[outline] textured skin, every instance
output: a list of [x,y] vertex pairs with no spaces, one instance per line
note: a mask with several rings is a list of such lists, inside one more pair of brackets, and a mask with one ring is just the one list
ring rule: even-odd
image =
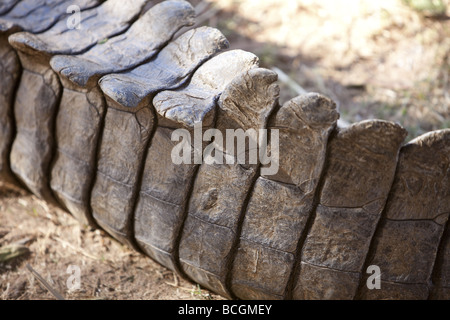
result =
[[[41,55],[45,54],[48,57],[53,55],[76,54],[82,53],[99,42],[118,34],[122,33],[129,28],[131,22],[137,18],[145,4],[148,0],[109,0],[104,3],[92,9],[84,10],[80,12],[80,29],[74,28],[70,28],[66,19],[61,19],[50,29],[42,33],[34,34],[31,32],[21,32],[14,35],[9,38],[10,43],[17,49],[29,55]],[[67,8],[67,4],[63,5],[65,11]]]
[[[262,176],[257,179],[244,219],[240,241],[232,273],[232,288],[234,293],[242,299],[280,299],[284,297],[294,264],[298,241],[306,225],[307,219],[313,208],[314,196],[326,158],[327,142],[330,134],[336,125],[338,114],[332,101],[316,94],[309,94],[288,101],[277,113],[270,125],[270,129],[276,129],[280,131],[279,146],[279,169],[276,175]],[[292,201],[286,201],[287,197]]]
[[[138,68],[131,74],[126,74],[122,77],[113,75],[100,79],[101,87],[106,93],[108,108],[103,136],[103,141],[111,141],[111,145],[103,142],[100,148],[98,171],[101,173],[97,177],[93,187],[91,203],[94,217],[99,224],[113,233],[120,239],[125,239],[130,245],[133,241],[133,215],[139,184],[139,179],[142,175],[143,163],[151,139],[157,126],[156,114],[152,104],[148,102],[157,92],[163,89],[161,82],[156,81],[150,86],[146,86],[145,92],[141,92],[141,101],[123,102],[122,87],[131,93],[140,88],[129,88],[123,77],[129,77],[132,81],[136,73],[148,71],[147,76],[161,75],[168,87],[176,88],[184,84],[188,79],[185,75],[189,73],[185,66],[194,68],[220,49],[220,47],[198,46],[188,47],[184,55],[180,55],[178,60],[174,59],[169,63],[167,56],[173,56],[175,48],[179,48],[180,44],[193,39],[201,44],[204,36],[213,33],[218,39],[213,44],[222,43],[222,35],[213,30],[204,30],[205,34],[201,32],[192,31],[173,42],[176,46],[168,46],[152,61]],[[110,188],[114,185],[113,198],[117,199],[117,205],[109,200],[110,192],[103,198],[105,188]],[[111,82],[115,85],[116,90],[110,90]],[[129,119],[128,123],[124,123],[123,119]],[[125,150],[123,154],[117,150]],[[173,76],[167,78],[165,74]],[[134,117],[129,116],[134,113]],[[130,140],[126,141],[127,136]]]
[[[124,33],[107,40],[104,44],[95,46],[83,54],[75,56],[57,56],[52,59],[52,68],[63,76],[79,86],[84,87],[90,82],[97,83],[99,78],[104,75],[110,73],[117,73],[134,67],[150,59],[159,52],[161,48],[167,44],[178,30],[185,26],[189,26],[194,23],[195,15],[194,9],[188,2],[177,0],[169,0],[154,6],[144,14]],[[139,8],[139,5],[134,4],[135,0],[132,7]],[[123,8],[129,9],[126,3]],[[141,0],[142,3],[146,2]]]
[[[89,201],[91,189],[95,171],[97,150],[106,111],[106,102],[98,82],[99,77],[108,71],[120,72],[147,60],[156,55],[161,47],[170,41],[174,33],[184,26],[192,25],[194,12],[192,7],[189,3],[182,1],[167,1],[153,7],[148,11],[125,33],[110,39],[105,43],[94,47],[82,55],[72,56],[56,56],[51,59],[50,64],[60,77],[63,87],[62,98],[56,120],[56,140],[57,148],[51,171],[51,187],[59,201],[79,220],[85,224],[96,225],[91,216]],[[114,111],[111,111],[107,117],[111,117]],[[165,32],[160,31],[166,25]],[[112,123],[108,119],[107,126]],[[91,64],[90,68],[84,67]]]
[[0,4],[0,15],[7,13],[10,10],[20,1],[18,0],[3,0]]
[[[0,148],[0,176],[2,180],[13,183],[17,183],[10,173],[9,154],[11,149],[12,139],[15,132],[13,114],[14,97],[22,71],[19,59],[16,53],[8,42],[8,36],[19,31],[40,32],[46,30],[62,16],[66,14],[66,10],[68,1],[46,1],[24,0],[22,1],[3,1],[0,4],[0,15],[0,53],[1,59],[0,63],[1,67],[0,84],[1,89],[0,106],[1,131]],[[70,1],[71,4],[79,5],[80,9],[85,9],[97,5],[100,1],[88,0]]]
[[[165,265],[175,267],[170,254],[177,234],[177,223],[182,213],[182,205],[185,201],[190,178],[193,173],[193,167],[178,167],[173,165],[170,158],[170,135],[177,126],[176,122],[170,127],[163,127],[159,122],[155,127],[152,142],[146,149],[146,160],[142,180],[141,191],[134,190],[139,193],[135,213],[135,236],[139,246],[156,260]],[[218,30],[210,28],[199,28],[187,32],[163,49],[154,60],[137,68],[126,74],[112,74],[101,79],[101,86],[108,98],[121,103],[123,109],[143,105],[153,109],[153,104],[148,101],[160,91],[169,87],[175,89],[189,80],[189,75],[206,60],[216,53],[227,47],[228,43],[225,38]],[[172,185],[177,180],[177,189],[181,193],[166,187]],[[157,216],[160,211],[165,214],[163,220]],[[201,74],[207,63],[196,71]],[[152,216],[148,217],[148,208],[151,208]],[[134,212],[129,211],[130,221]],[[155,165],[155,159],[159,160],[159,165]],[[123,97],[133,97],[128,100]],[[153,223],[147,223],[150,218]],[[189,108],[188,103],[184,107]],[[156,104],[157,110],[160,105]],[[168,256],[168,260],[163,257]]]
[[[391,299],[397,296],[403,296],[409,299],[424,299],[430,294],[429,287],[437,253],[450,213],[450,170],[449,166],[450,146],[448,142],[450,138],[450,130],[426,134],[412,141],[401,149],[398,168],[379,231],[375,237],[374,250],[369,258],[369,263],[377,265],[384,271],[381,278],[382,285],[389,290],[383,291],[369,292],[363,289],[362,298]],[[449,287],[448,262],[447,267],[443,266],[437,271],[441,273],[438,288]]]
[[[17,51],[24,69],[18,89],[14,108],[16,123],[16,137],[12,146],[11,157],[11,168],[21,182],[34,193],[45,200],[55,202],[49,183],[50,168],[55,146],[55,120],[62,93],[62,87],[58,77],[49,64],[49,59],[53,54],[68,53],[75,54],[87,49],[103,39],[123,31],[127,28],[134,17],[139,14],[146,1],[135,1],[133,6],[126,1],[111,0],[93,9],[82,11],[81,16],[82,32],[76,29],[70,29],[65,19],[61,20],[46,32],[35,35],[29,32],[20,32],[9,36],[9,42]],[[90,19],[97,16],[101,18]]]
[[21,70],[20,63],[17,54],[9,45],[5,35],[0,34],[0,107],[0,176],[2,180],[10,183],[15,181],[10,169],[9,158],[14,131],[13,106],[16,87],[20,78]]
[[[11,182],[12,173],[39,197],[56,200],[83,223],[97,224],[119,240],[141,250],[159,263],[204,286],[229,298],[254,299],[450,299],[450,129],[431,132],[403,145],[405,130],[397,124],[380,120],[362,121],[344,129],[336,128],[338,114],[332,101],[318,94],[311,93],[297,97],[280,107],[276,73],[258,67],[258,58],[251,53],[235,50],[219,53],[229,44],[219,31],[209,28],[194,29],[163,46],[171,37],[170,33],[141,56],[134,49],[133,41],[144,41],[131,30],[105,46],[99,40],[124,32],[146,1],[134,2],[136,7],[127,9],[128,20],[116,20],[119,13],[126,15],[119,1],[110,0],[104,4],[84,12],[85,17],[98,15],[100,20],[84,20],[85,30],[65,30],[65,21],[61,20],[43,34],[17,33],[8,38],[15,52],[5,39],[8,35],[21,30],[11,22],[0,22],[0,71],[2,86],[0,92],[1,180]],[[268,151],[279,156],[279,171],[273,175],[262,175],[265,164],[173,164],[170,153],[177,142],[170,139],[174,130],[182,128],[191,139],[199,122],[203,124],[202,135],[208,129],[258,129],[279,130],[279,149]],[[381,289],[367,289],[368,267],[374,265],[381,268]],[[82,61],[89,56],[101,67],[87,71]],[[183,25],[191,23],[190,14],[174,14],[174,19]],[[50,64],[49,57],[60,53],[67,55]],[[130,55],[126,55],[118,39],[130,46]],[[124,73],[101,75],[111,72],[111,63]],[[194,143],[193,154],[212,141],[208,140],[199,146]],[[70,44],[65,31],[81,41]],[[183,1],[167,1],[184,7],[190,10]],[[24,12],[24,19],[34,19],[32,13]],[[110,52],[110,61],[104,61],[104,52]],[[92,52],[72,58],[71,54],[85,52]],[[232,155],[227,146],[219,151]],[[16,10],[16,5],[4,17]]]
[[33,33],[39,33],[48,29],[64,16],[67,16],[67,8],[71,5],[76,5],[82,10],[94,7],[101,3],[101,0],[22,0],[18,1],[10,0],[2,0],[0,7],[0,14],[5,14],[4,16],[0,16],[0,25],[6,23],[17,27],[21,30]]
[[[196,123],[203,123],[202,134],[208,129],[215,127],[215,108],[217,99],[225,89],[225,83],[233,79],[232,73],[257,66],[257,58],[252,54],[238,50],[233,50],[221,54],[204,63],[193,75],[189,85],[176,91],[164,91],[155,96],[153,103],[160,118],[159,125],[155,133],[147,158],[140,195],[136,210],[136,238],[143,251],[165,266],[182,272],[178,262],[179,239],[188,208],[188,202],[191,197],[192,187],[199,168],[199,164],[181,165],[174,165],[171,159],[171,150],[174,146],[174,142],[170,138],[173,131],[178,128],[186,128],[193,139],[195,134],[193,130]],[[217,72],[223,75],[223,84],[211,85],[211,75]],[[231,62],[232,67],[227,70],[219,70],[220,66],[224,66],[223,61]],[[162,160],[156,167],[155,159]],[[228,78],[226,71],[230,71]],[[194,151],[196,146],[192,145]]]
[[[329,160],[321,189],[319,202],[299,260],[299,273],[293,296],[296,299],[317,299],[323,297],[331,299],[341,298],[352,299],[356,293],[366,254],[386,200],[395,172],[399,148],[407,132],[398,125],[382,121],[367,121],[358,123],[338,132],[329,145]],[[326,284],[316,285],[321,279],[321,271],[325,268],[329,278]]]
[[[207,164],[202,164],[200,168],[193,186],[192,195],[189,202],[187,215],[179,246],[179,256],[183,270],[189,277],[196,278],[197,282],[226,296],[231,296],[226,283],[233,251],[235,236],[241,220],[241,213],[244,203],[256,176],[258,167],[254,166],[246,168],[238,164],[231,165]],[[276,106],[279,91],[275,83],[277,75],[264,69],[250,69],[240,77],[232,81],[222,94],[219,103],[219,114],[217,120],[216,128],[223,132],[227,129],[239,128],[240,123],[244,124],[243,130],[266,128],[267,119]],[[248,93],[254,99],[246,99],[239,93],[245,92],[245,86],[250,89]]]

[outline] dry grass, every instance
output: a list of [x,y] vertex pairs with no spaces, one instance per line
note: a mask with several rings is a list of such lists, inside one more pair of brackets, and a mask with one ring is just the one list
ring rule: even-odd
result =
[[[27,249],[20,254],[0,262],[0,299],[56,299],[55,295],[39,279],[36,273],[55,291],[61,294],[64,299],[216,299],[222,299],[206,290],[201,290],[195,285],[180,278],[173,273],[144,256],[131,250],[112,239],[102,231],[84,229],[69,214],[49,205],[24,191],[15,191],[0,187],[0,250],[14,246]],[[66,284],[72,274],[67,272],[70,265],[80,266],[81,274],[81,288],[72,292]],[[35,273],[29,271],[27,264],[31,266]]]

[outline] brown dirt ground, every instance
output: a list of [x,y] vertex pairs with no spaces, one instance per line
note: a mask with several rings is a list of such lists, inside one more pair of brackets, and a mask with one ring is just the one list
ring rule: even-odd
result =
[[[329,0],[317,1],[309,0],[287,1],[263,0],[248,1],[230,0],[204,1],[192,0],[199,13],[199,23],[217,27],[227,36],[234,48],[241,48],[256,53],[265,68],[279,67],[289,78],[281,82],[283,102],[298,94],[302,89],[323,93],[336,101],[344,121],[349,123],[365,119],[378,118],[399,122],[410,131],[410,139],[426,131],[450,127],[449,73],[450,69],[450,20],[444,16],[429,18],[406,6],[399,0]],[[50,285],[67,299],[222,299],[216,295],[176,276],[170,271],[113,240],[104,231],[83,229],[69,214],[47,204],[26,192],[0,187],[0,250],[12,244],[24,246],[29,252],[15,259],[0,263],[0,299],[55,299],[26,267],[27,263],[42,276]],[[68,265],[78,265],[81,271],[81,289],[74,291],[67,290],[66,282],[70,276],[67,272]]]
[[[56,299],[25,266],[29,264],[54,289],[66,299],[192,299],[220,299],[222,298],[176,276],[173,272],[164,268],[143,255],[132,250],[111,238],[103,231],[84,228],[68,213],[48,204],[25,191],[8,189],[2,186],[0,190],[0,248],[15,244],[23,245],[30,251],[23,255],[6,263],[0,263],[0,299]],[[80,267],[80,290],[68,290],[67,282],[72,274],[66,272],[71,265]]]

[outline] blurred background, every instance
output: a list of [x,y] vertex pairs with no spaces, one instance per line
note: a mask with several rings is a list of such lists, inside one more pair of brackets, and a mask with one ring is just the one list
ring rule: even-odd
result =
[[207,25],[220,29],[230,41],[232,48],[238,48],[253,52],[260,57],[261,65],[280,73],[281,103],[305,91],[313,91],[327,95],[338,104],[343,125],[366,119],[378,118],[398,122],[409,131],[409,140],[427,131],[450,127],[450,95],[449,91],[450,51],[450,0],[300,0],[190,0],[196,9],[198,16],[196,26]]

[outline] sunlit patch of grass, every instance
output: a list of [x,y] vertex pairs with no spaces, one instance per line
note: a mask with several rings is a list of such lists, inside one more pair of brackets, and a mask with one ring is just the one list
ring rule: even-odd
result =
[[278,54],[278,48],[273,45],[267,44],[262,47],[262,49],[255,53],[259,56],[261,66],[265,67],[269,67],[280,64],[279,63]]
[[212,296],[209,293],[202,291],[201,286],[197,284],[192,290],[191,292],[191,296],[198,297],[205,300],[212,300]]
[[219,21],[218,22],[217,27],[224,35],[224,36],[228,38],[229,37],[236,34],[236,30],[238,27],[238,22],[235,20],[237,19],[229,18],[227,19],[222,19]]
[[445,15],[447,10],[447,5],[445,1],[443,0],[403,0],[403,3],[414,10],[422,14],[430,16],[438,16]]

